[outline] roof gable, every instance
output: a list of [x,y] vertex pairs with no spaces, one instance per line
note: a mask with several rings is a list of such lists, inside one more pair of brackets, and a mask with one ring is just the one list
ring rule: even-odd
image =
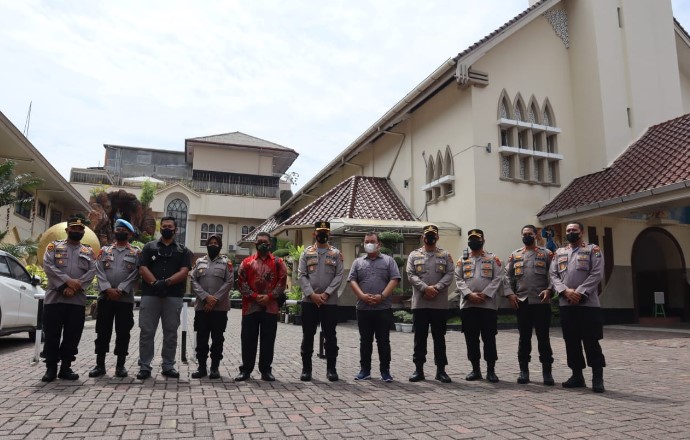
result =
[[232,146],[240,146],[256,148],[266,148],[289,151],[294,151],[294,150],[272,142],[262,139],[237,131],[235,132],[186,139],[187,142],[190,141]]

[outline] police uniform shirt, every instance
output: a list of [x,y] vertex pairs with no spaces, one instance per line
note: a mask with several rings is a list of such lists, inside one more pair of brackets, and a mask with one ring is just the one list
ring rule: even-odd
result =
[[195,310],[200,311],[204,310],[204,300],[209,296],[214,296],[218,301],[212,311],[228,311],[230,307],[229,293],[233,286],[234,280],[234,270],[231,262],[226,255],[218,255],[215,259],[211,260],[209,256],[205,255],[197,260],[194,268],[191,273],[191,281],[192,289],[199,300],[196,303]]
[[96,277],[98,282],[99,296],[101,300],[107,298],[104,292],[106,289],[113,288],[119,289],[123,294],[114,301],[130,303],[134,303],[134,294],[139,276],[137,267],[137,263],[140,253],[140,249],[129,244],[123,247],[119,247],[114,244],[103,247],[98,255],[96,263]]
[[[390,281],[394,279],[401,279],[400,272],[394,259],[387,255],[379,253],[373,259],[366,255],[355,259],[352,266],[348,277],[348,281],[356,281],[362,291],[366,294],[381,295],[383,291]],[[392,302],[391,296],[387,296],[380,304],[372,305],[367,304],[358,298],[356,305],[357,310],[382,310],[391,308]]]
[[579,305],[591,307],[600,307],[598,295],[598,285],[602,281],[604,273],[604,258],[598,245],[585,244],[574,249],[569,246],[558,249],[554,258],[551,263],[550,272],[552,284],[560,296],[559,303],[561,307],[570,305],[562,293],[568,288],[574,289],[585,296]]
[[528,304],[537,304],[541,303],[540,293],[544,290],[550,287],[549,276],[549,269],[553,254],[551,251],[543,247],[537,247],[532,250],[528,250],[524,247],[516,250],[512,253],[506,266],[506,275],[504,289],[506,296],[513,293],[517,295],[518,299],[522,301],[527,300]]
[[302,300],[305,302],[312,302],[309,296],[313,293],[327,293],[329,296],[326,302],[327,305],[337,305],[338,299],[338,291],[343,279],[343,268],[342,255],[338,249],[332,246],[325,248],[320,248],[315,245],[311,245],[304,250],[300,256],[298,268],[298,277],[303,295]]
[[[411,252],[408,257],[406,270],[408,279],[413,287],[412,304],[411,309],[448,309],[448,289],[453,279],[454,262],[450,253],[438,247],[433,252],[428,252],[422,247]],[[438,291],[438,295],[432,299],[424,298],[424,290],[429,286],[435,287]]]
[[[86,296],[84,292],[92,282],[96,271],[96,267],[93,249],[88,245],[79,243],[73,245],[66,240],[57,240],[49,244],[44,255],[43,268],[46,273],[48,281],[45,300],[45,304],[64,303],[85,306],[86,302]],[[67,297],[58,291],[68,279],[77,279],[81,284],[83,290],[75,293],[72,297]]]
[[[497,310],[498,306],[496,297],[501,285],[503,277],[502,265],[498,257],[491,253],[487,252],[483,252],[478,256],[474,256],[470,254],[467,258],[461,258],[457,263],[455,271],[457,288],[461,293],[462,297],[461,301],[460,308],[475,307]],[[485,294],[488,298],[483,303],[477,304],[472,303],[465,297],[474,292],[479,292]]]

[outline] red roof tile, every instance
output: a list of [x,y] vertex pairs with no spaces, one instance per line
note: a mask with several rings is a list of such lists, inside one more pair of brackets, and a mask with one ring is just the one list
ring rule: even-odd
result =
[[605,170],[577,178],[560,193],[537,214],[539,217],[637,193],[685,181],[690,180],[690,113],[651,127],[640,139],[628,147],[624,153]]

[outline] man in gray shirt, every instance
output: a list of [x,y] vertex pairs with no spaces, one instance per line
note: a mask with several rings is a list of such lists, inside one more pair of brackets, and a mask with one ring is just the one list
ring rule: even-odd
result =
[[392,319],[391,307],[392,301],[391,296],[401,277],[397,265],[392,257],[379,253],[380,245],[377,233],[371,232],[364,235],[364,248],[366,255],[358,258],[353,262],[348,279],[352,289],[358,299],[356,304],[358,325],[360,336],[360,371],[354,380],[365,380],[371,378],[371,359],[374,335],[376,338],[380,365],[381,379],[386,382],[392,382],[393,378],[390,373],[391,350],[389,336]]
[[338,381],[336,363],[338,352],[336,329],[338,317],[338,291],[343,279],[343,257],[339,250],[329,244],[330,223],[325,221],[318,221],[315,226],[314,236],[316,243],[306,248],[299,257],[298,276],[302,292],[302,325],[303,335],[301,347],[301,354],[303,366],[302,373],[300,377],[301,381],[310,381],[312,374],[313,341],[319,322],[323,331],[327,365],[327,377],[329,381]]
[[414,348],[413,361],[416,368],[414,373],[410,376],[409,381],[417,382],[425,379],[423,366],[426,361],[428,332],[430,325],[434,344],[434,358],[437,369],[436,380],[449,384],[451,380],[444,370],[447,363],[445,338],[448,309],[448,288],[453,280],[454,261],[450,253],[440,248],[436,244],[439,238],[438,227],[434,225],[428,225],[423,230],[423,236],[424,246],[411,252],[407,261],[407,276],[413,287],[412,308],[414,323]]
[[96,272],[99,293],[96,324],[96,332],[97,336],[95,342],[96,365],[89,373],[89,377],[100,377],[106,373],[105,357],[109,349],[114,320],[116,336],[114,353],[117,357],[115,376],[120,377],[127,377],[128,373],[125,367],[130,338],[130,332],[134,324],[133,312],[134,294],[138,287],[139,275],[137,267],[137,262],[141,250],[128,243],[136,229],[130,223],[123,219],[119,219],[115,222],[114,231],[116,242],[111,245],[104,246],[97,257]]
[[[43,323],[45,336],[44,351],[46,366],[46,372],[41,380],[45,382],[51,382],[57,377],[67,380],[77,380],[80,376],[72,371],[71,364],[76,358],[85,320],[86,289],[92,282],[96,269],[93,249],[88,245],[81,243],[88,220],[81,216],[73,216],[68,220],[66,231],[68,236],[67,240],[56,240],[49,244],[44,255],[43,267],[48,279],[43,316]],[[61,361],[59,374],[56,365],[60,359]]]
[[586,386],[582,371],[586,365],[582,350],[585,351],[587,363],[592,369],[592,391],[599,393],[604,392],[603,369],[606,365],[604,356],[599,341],[603,336],[603,322],[598,295],[598,289],[604,273],[604,259],[600,248],[596,245],[584,243],[582,235],[585,227],[579,222],[573,222],[566,226],[566,238],[570,245],[558,249],[550,267],[551,282],[559,297],[561,323],[566,349],[568,367],[572,370],[572,376],[561,385],[565,388],[580,388]]

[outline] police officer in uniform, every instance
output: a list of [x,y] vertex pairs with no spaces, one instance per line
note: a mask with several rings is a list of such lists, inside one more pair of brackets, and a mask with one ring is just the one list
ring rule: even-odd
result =
[[139,372],[136,379],[145,380],[151,376],[155,334],[160,320],[163,333],[162,358],[162,375],[171,378],[179,378],[179,372],[174,368],[178,331],[187,277],[191,267],[192,253],[182,244],[175,241],[176,223],[174,216],[166,216],[161,219],[160,226],[161,238],[146,244],[143,249],[138,262],[139,270],[142,280],[142,294],[139,318],[140,335]]
[[115,243],[103,247],[98,256],[96,264],[96,276],[98,283],[99,293],[96,324],[96,332],[97,336],[95,342],[96,365],[89,373],[89,377],[100,377],[106,373],[105,357],[109,349],[114,320],[116,337],[114,353],[117,357],[115,376],[120,377],[127,377],[128,373],[125,367],[130,338],[130,332],[134,324],[133,310],[134,302],[134,294],[138,287],[139,274],[136,263],[142,250],[128,243],[135,231],[134,227],[124,219],[118,219],[114,226]]
[[519,334],[518,357],[520,372],[517,382],[521,384],[529,384],[529,363],[531,359],[531,342],[533,329],[536,333],[540,361],[542,365],[543,383],[550,386],[554,385],[552,373],[553,354],[550,343],[549,331],[551,319],[551,292],[548,273],[553,254],[550,250],[536,245],[537,228],[533,225],[525,225],[521,231],[524,246],[512,252],[506,267],[506,282],[504,286],[506,294],[512,308],[516,310]]
[[303,367],[300,381],[310,381],[312,377],[312,364],[313,344],[318,324],[321,323],[327,362],[327,377],[329,381],[338,381],[336,366],[338,351],[336,331],[338,307],[338,290],[343,280],[343,257],[339,250],[329,244],[330,223],[325,221],[316,222],[314,236],[316,243],[306,248],[299,257],[298,276],[303,295],[302,300],[302,325],[303,335],[301,347],[301,354]]
[[[68,236],[67,240],[56,240],[49,244],[44,255],[43,267],[48,279],[43,314],[43,324],[45,336],[44,351],[46,371],[41,380],[45,382],[51,382],[57,377],[67,380],[77,380],[80,376],[72,371],[71,364],[76,358],[85,320],[85,310],[86,298],[85,291],[93,280],[96,269],[93,249],[88,245],[81,243],[88,220],[81,216],[69,217],[66,230]],[[62,360],[58,373],[57,363]]]
[[559,296],[561,323],[566,349],[568,367],[572,370],[572,376],[561,385],[565,388],[578,388],[586,386],[582,371],[585,367],[585,358],[581,352],[584,347],[587,363],[592,369],[592,391],[599,393],[604,392],[603,369],[606,365],[604,356],[599,341],[603,336],[603,321],[598,294],[598,287],[603,278],[604,270],[604,259],[599,246],[584,243],[582,236],[584,228],[580,222],[567,224],[565,236],[570,245],[558,249],[550,267],[550,273],[552,284]]
[[437,225],[429,225],[424,227],[422,235],[424,246],[411,252],[408,257],[406,270],[408,278],[413,287],[412,306],[414,325],[414,346],[413,361],[416,367],[414,372],[409,378],[409,382],[417,382],[425,379],[423,366],[426,361],[428,332],[430,325],[434,346],[434,358],[437,370],[435,379],[449,384],[451,380],[445,371],[447,363],[445,338],[448,306],[448,288],[453,279],[454,261],[450,253],[440,248],[436,244],[439,238]]
[[471,381],[482,379],[480,367],[480,335],[484,345],[484,358],[487,364],[487,380],[493,383],[500,381],[495,373],[495,363],[498,357],[496,346],[497,322],[497,298],[503,277],[500,259],[492,253],[484,251],[485,238],[483,230],[473,229],[468,232],[468,245],[471,250],[470,254],[458,260],[455,272],[457,288],[461,294],[461,307],[462,328],[467,346],[467,355],[472,365],[472,372],[466,376],[466,380]]
[[191,273],[191,280],[192,288],[197,297],[195,309],[194,326],[197,340],[196,347],[196,354],[198,362],[197,372],[192,373],[192,378],[199,379],[209,374],[207,370],[207,359],[209,352],[209,335],[212,339],[212,344],[210,350],[211,364],[209,378],[214,379],[220,378],[219,365],[223,357],[224,333],[226,329],[230,304],[229,293],[233,286],[234,274],[232,263],[226,255],[219,255],[222,248],[222,241],[221,236],[213,234],[207,240],[207,255],[197,259],[195,266]]

